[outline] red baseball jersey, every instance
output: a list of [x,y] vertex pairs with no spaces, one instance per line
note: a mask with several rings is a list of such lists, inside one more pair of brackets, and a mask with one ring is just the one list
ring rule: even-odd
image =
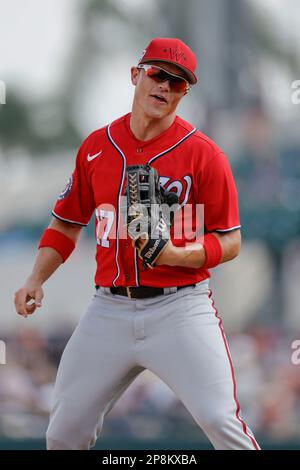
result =
[[125,185],[125,171],[127,165],[149,164],[155,168],[160,176],[160,182],[167,189],[177,193],[182,209],[175,217],[182,217],[184,208],[191,208],[191,215],[187,230],[173,230],[170,235],[175,246],[183,246],[196,240],[197,221],[194,209],[197,205],[203,205],[204,209],[203,232],[228,232],[240,228],[237,193],[232,173],[227,158],[219,147],[208,137],[194,128],[189,123],[177,116],[171,126],[161,134],[147,141],[140,141],[133,134],[129,125],[130,113],[105,127],[95,131],[83,142],[78,152],[75,169],[66,187],[60,195],[52,212],[54,216],[60,220],[84,226],[88,224],[93,213],[95,213],[95,232],[97,243],[95,284],[106,287],[117,286],[141,286],[170,287],[197,283],[210,276],[209,271],[202,269],[175,267],[164,265],[144,270],[142,263],[126,232],[123,221],[121,208]]

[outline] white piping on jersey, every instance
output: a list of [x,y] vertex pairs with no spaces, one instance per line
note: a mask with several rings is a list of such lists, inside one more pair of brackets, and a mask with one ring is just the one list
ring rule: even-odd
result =
[[126,157],[122,150],[118,147],[116,143],[113,139],[110,132],[110,128],[111,124],[107,127],[107,130],[109,138],[117,150],[118,150],[122,157],[124,162],[123,168],[123,172],[118,196],[118,217],[116,231],[116,249],[115,260],[117,268],[117,273],[113,281],[113,284],[116,288],[116,284],[115,284],[117,280],[120,275],[120,269],[118,261],[119,243],[119,230],[120,220],[121,194],[125,176],[126,164]]
[[156,159],[162,156],[166,153],[167,153],[172,150],[177,146],[191,135],[196,131],[196,128],[195,128],[191,131],[185,136],[181,139],[175,144],[169,148],[160,153],[153,157],[148,161],[148,164],[150,164]]
[[191,177],[187,176],[183,176],[185,177],[183,178],[186,182],[187,184],[187,188],[184,200],[181,205],[181,207],[184,207],[186,203],[189,196],[190,191],[192,183]]
[[87,226],[88,225],[77,221],[70,220],[57,215],[52,209],[52,215],[58,219],[63,221],[79,225],[83,226]]
[[[116,286],[116,282],[120,274],[120,269],[118,261],[119,241],[118,230],[119,226],[120,212],[121,201],[120,203],[122,189],[125,176],[126,162],[126,156],[118,146],[112,137],[110,131],[111,124],[110,123],[107,128],[107,131],[109,139],[113,145],[118,151],[121,155],[124,161],[124,166],[120,188],[118,198],[118,217],[116,235],[116,251],[115,260],[117,267],[117,274],[113,281],[113,285]],[[152,163],[153,161],[174,149],[176,147],[190,136],[197,130],[194,127],[189,133],[178,141],[178,142],[162,152],[156,155],[149,160],[148,159],[148,164]],[[136,252],[135,254],[135,275],[137,286],[139,286],[138,277],[138,267],[136,259]]]
[[135,249],[134,257],[135,265],[135,272],[136,282],[137,286],[139,286],[139,282],[138,269],[138,260],[137,249]]
[[213,231],[217,232],[228,232],[236,230],[241,228],[241,225],[237,225],[239,226],[235,226],[227,229],[217,229]]

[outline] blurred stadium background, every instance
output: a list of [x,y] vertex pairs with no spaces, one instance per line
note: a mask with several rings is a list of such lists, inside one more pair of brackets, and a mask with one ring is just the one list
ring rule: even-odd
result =
[[[25,2],[0,0],[0,78],[7,86],[6,104],[0,106],[0,337],[7,344],[7,365],[0,365],[0,449],[43,448],[53,385],[60,355],[78,320],[93,293],[94,257],[93,223],[86,229],[72,258],[45,284],[44,308],[27,321],[14,313],[13,294],[22,285],[32,266],[39,237],[50,219],[51,208],[72,171],[77,147],[90,132],[129,111],[133,92],[130,80],[130,66],[135,65],[147,43],[154,36],[177,36],[187,42],[197,52],[199,84],[182,103],[179,114],[213,138],[228,154],[238,186],[242,222],[243,248],[238,259],[213,271],[212,290],[227,333],[238,381],[238,396],[246,419],[265,449],[300,449],[300,365],[292,363],[292,342],[300,338],[300,137],[299,127],[300,107],[292,99],[292,83],[300,77],[300,6],[297,0],[101,0],[29,0]],[[129,389],[107,417],[98,448],[168,448],[172,449],[211,448],[206,438],[174,395],[161,381],[146,371]]]

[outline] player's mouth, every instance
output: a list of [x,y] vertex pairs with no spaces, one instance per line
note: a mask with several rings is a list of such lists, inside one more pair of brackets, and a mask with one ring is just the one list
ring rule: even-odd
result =
[[158,94],[151,94],[153,95],[149,95],[153,98],[158,102],[161,103],[165,103],[167,104],[168,102],[166,98],[162,95]]

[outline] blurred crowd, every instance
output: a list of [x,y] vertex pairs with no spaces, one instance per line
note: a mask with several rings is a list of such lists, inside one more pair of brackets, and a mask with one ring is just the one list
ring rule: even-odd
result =
[[[256,434],[272,441],[296,440],[300,438],[300,375],[297,370],[300,366],[292,363],[292,342],[298,337],[281,333],[275,328],[256,328],[246,333],[232,335],[228,339],[238,384],[237,393],[243,412],[243,416]],[[0,367],[0,437],[13,438],[44,438],[47,427],[55,376],[62,351],[72,332],[66,331],[60,335],[44,336],[39,330],[24,328],[14,335],[6,338],[7,348],[7,364]],[[136,440],[159,439],[168,437],[203,441],[204,437],[187,411],[168,387],[149,371],[144,371],[127,390],[116,404],[106,419],[103,430],[103,437],[126,437]]]
[[238,189],[242,222],[245,226],[245,235],[249,238],[258,237],[264,240],[276,254],[280,254],[285,245],[292,239],[300,235],[300,162],[299,155],[300,145],[298,137],[294,138],[290,129],[288,138],[283,136],[281,126],[273,121],[261,104],[257,103],[246,110],[241,117],[242,122],[240,128],[243,135],[243,142],[232,163]]

